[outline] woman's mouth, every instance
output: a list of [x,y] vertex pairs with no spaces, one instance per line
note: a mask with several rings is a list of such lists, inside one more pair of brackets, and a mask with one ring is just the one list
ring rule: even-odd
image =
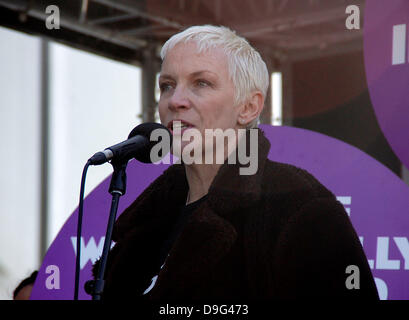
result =
[[168,124],[168,128],[171,132],[173,134],[183,134],[184,130],[185,132],[186,130],[194,127],[193,125],[183,120],[173,120]]

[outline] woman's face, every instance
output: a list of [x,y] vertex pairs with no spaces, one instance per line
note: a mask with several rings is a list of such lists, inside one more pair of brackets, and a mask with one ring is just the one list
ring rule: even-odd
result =
[[186,44],[178,44],[168,52],[163,62],[159,82],[160,92],[159,111],[161,123],[173,131],[173,121],[178,120],[188,127],[182,127],[181,134],[192,128],[198,129],[204,139],[204,129],[215,129],[219,128],[223,130],[230,128],[236,129],[240,127],[238,121],[239,109],[234,105],[235,91],[234,86],[229,76],[227,59],[223,51],[218,48],[207,50],[202,53],[197,53],[197,47],[193,41]]

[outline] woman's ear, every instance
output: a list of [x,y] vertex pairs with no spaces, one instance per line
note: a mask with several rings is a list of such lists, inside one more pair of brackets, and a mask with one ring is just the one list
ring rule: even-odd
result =
[[264,95],[259,91],[254,91],[251,96],[246,102],[246,103],[240,106],[240,110],[238,116],[238,123],[241,125],[246,126],[250,123],[260,115],[263,109],[264,105]]

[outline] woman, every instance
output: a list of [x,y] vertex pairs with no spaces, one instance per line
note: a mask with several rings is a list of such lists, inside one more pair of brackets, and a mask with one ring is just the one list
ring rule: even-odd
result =
[[[124,298],[143,298],[155,300],[181,299],[186,300],[215,299],[223,301],[235,299],[329,298],[336,297],[378,299],[377,291],[363,249],[343,207],[329,191],[307,172],[292,166],[267,160],[270,144],[259,129],[252,129],[257,131],[257,172],[249,175],[240,174],[240,164],[229,164],[226,157],[237,152],[238,146],[232,153],[226,143],[222,144],[225,162],[178,164],[172,166],[150,185],[120,217],[116,223],[113,238],[116,244],[109,255],[103,299]],[[255,127],[264,104],[269,78],[266,66],[259,54],[247,41],[225,27],[195,26],[175,35],[166,42],[161,53],[163,62],[159,82],[161,92],[159,111],[161,122],[173,132],[175,141],[180,141],[182,154],[189,142],[179,138],[181,134],[196,131],[204,138],[206,129],[235,130],[235,146],[241,145],[238,131]],[[348,290],[346,268],[351,265],[359,267],[359,284]],[[209,150],[208,146],[202,145],[203,157]],[[246,139],[247,147],[255,141]]]

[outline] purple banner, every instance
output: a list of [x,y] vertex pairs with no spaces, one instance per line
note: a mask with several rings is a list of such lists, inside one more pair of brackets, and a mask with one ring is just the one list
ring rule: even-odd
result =
[[405,0],[366,0],[364,32],[364,49],[365,67],[369,92],[378,121],[383,132],[391,147],[404,165],[409,169],[409,50],[409,1]]

